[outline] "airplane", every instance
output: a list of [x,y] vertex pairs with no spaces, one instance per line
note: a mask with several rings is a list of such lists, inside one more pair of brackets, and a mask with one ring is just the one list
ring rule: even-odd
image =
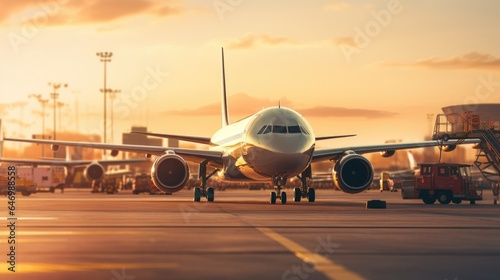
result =
[[[334,162],[333,173],[333,181],[338,188],[347,193],[359,193],[370,187],[374,173],[371,163],[360,154],[379,152],[385,157],[392,156],[396,150],[443,145],[443,151],[452,151],[457,144],[468,143],[448,141],[444,146],[443,141],[431,141],[322,149],[316,149],[316,141],[355,136],[354,134],[349,135],[315,136],[312,128],[307,120],[295,110],[280,106],[268,107],[234,123],[229,122],[225,77],[224,51],[222,47],[222,100],[221,104],[222,126],[212,137],[206,137],[153,133],[139,133],[151,136],[168,138],[209,145],[209,150],[136,145],[120,145],[100,143],[9,138],[5,141],[12,141],[45,144],[50,144],[53,150],[57,150],[60,146],[76,146],[110,150],[114,153],[121,151],[137,152],[157,156],[152,165],[151,176],[156,187],[163,192],[172,193],[180,191],[186,184],[190,176],[188,161],[199,164],[198,175],[202,185],[194,189],[193,200],[198,203],[203,196],[209,202],[214,202],[214,187],[207,187],[207,179],[216,174],[223,182],[272,182],[276,191],[270,192],[270,203],[275,204],[278,199],[284,205],[287,201],[287,193],[282,190],[289,178],[298,177],[302,186],[294,189],[293,200],[298,203],[303,198],[313,203],[316,199],[315,190],[307,185],[307,178],[312,179],[311,163],[328,160]],[[210,174],[206,167],[214,169]]]
[[73,160],[68,149],[66,152],[66,159],[60,159],[55,158],[47,159],[48,158],[40,159],[27,159],[5,158],[3,156],[3,137],[1,119],[0,120],[0,166],[2,162],[8,163],[27,164],[35,166],[41,165],[46,166],[61,166],[65,167],[66,177],[65,183],[68,185],[72,183],[75,175],[74,168],[79,167],[84,167],[83,174],[88,181],[97,181],[102,180],[104,176],[111,173],[106,170],[108,166],[124,164],[141,163],[150,162],[150,160],[146,158],[142,159],[116,159],[94,160]]
[[383,173],[387,173],[389,174],[389,178],[395,180],[406,180],[413,179],[415,176],[420,170],[420,168],[415,160],[415,159],[411,150],[408,150],[407,153],[409,165],[409,168],[407,169],[391,171],[383,171]]

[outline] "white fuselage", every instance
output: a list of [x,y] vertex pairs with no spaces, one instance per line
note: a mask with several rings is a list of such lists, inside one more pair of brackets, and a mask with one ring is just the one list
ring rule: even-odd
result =
[[231,181],[268,181],[272,179],[284,180],[298,175],[307,168],[311,161],[315,145],[315,138],[311,127],[304,117],[290,109],[282,107],[272,107],[261,110],[257,113],[235,123],[226,126],[217,131],[211,139],[211,149],[223,152],[223,162],[224,166],[219,175],[222,180]]

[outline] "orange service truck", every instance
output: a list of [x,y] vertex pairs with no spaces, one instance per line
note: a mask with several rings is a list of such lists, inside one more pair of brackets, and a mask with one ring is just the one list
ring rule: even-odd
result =
[[403,199],[421,199],[426,204],[433,204],[437,200],[441,204],[448,204],[451,202],[458,204],[464,201],[470,201],[470,204],[475,204],[475,201],[482,200],[482,192],[478,193],[472,181],[471,172],[471,165],[466,164],[446,163],[429,163],[427,164],[419,164],[420,168],[420,175],[416,176],[414,182],[414,186],[404,187],[401,192]]

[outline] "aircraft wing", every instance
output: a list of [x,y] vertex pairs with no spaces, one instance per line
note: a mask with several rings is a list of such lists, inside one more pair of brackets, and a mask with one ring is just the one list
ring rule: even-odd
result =
[[351,137],[356,136],[356,134],[350,134],[348,135],[337,135],[327,136],[315,137],[315,139],[316,141],[332,139],[340,138]]
[[90,164],[96,162],[100,164],[105,167],[112,165],[124,164],[139,163],[150,162],[150,159],[127,159],[105,160],[73,160],[67,161],[63,159],[28,159],[0,158],[0,162],[13,163],[25,164],[38,165],[51,165],[73,167],[78,166],[82,166]]
[[[358,154],[370,153],[377,152],[397,150],[439,146],[442,143],[439,141],[421,141],[423,142],[403,143],[396,143],[366,146],[348,147],[328,149],[319,149],[314,151],[312,161],[315,162],[327,160],[336,160],[341,157],[344,153],[348,151],[352,151]],[[466,144],[473,144],[480,143],[480,139],[467,139],[465,140],[451,141],[443,142],[445,146],[453,145]]]
[[207,137],[189,136],[178,135],[168,134],[153,133],[145,132],[131,132],[135,134],[140,134],[144,135],[157,137],[162,138],[174,139],[179,140],[197,143],[209,145],[211,139]]
[[187,149],[157,146],[135,145],[127,145],[123,144],[119,145],[115,144],[109,144],[86,142],[59,141],[31,139],[9,138],[4,138],[5,141],[24,142],[28,143],[67,146],[72,146],[106,150],[112,150],[134,152],[155,155],[159,156],[165,154],[166,151],[172,151],[179,155],[183,156],[186,160],[194,162],[201,162],[206,160],[210,161],[210,164],[216,166],[222,166],[222,153],[217,151],[213,151],[193,149]]

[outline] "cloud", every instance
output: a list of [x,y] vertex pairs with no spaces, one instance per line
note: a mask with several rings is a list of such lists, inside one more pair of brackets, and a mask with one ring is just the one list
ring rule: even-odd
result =
[[326,11],[339,11],[348,9],[350,6],[348,3],[344,2],[333,2],[335,3],[330,3],[326,5],[325,10]]
[[[279,102],[282,106],[286,106],[295,109],[306,117],[347,117],[370,118],[388,118],[395,117],[397,113],[375,110],[358,109],[338,107],[323,106],[308,108],[295,108],[292,103],[292,102],[285,98],[281,98]],[[271,106],[278,106],[278,100],[261,99],[250,96],[244,93],[239,93],[228,97],[228,106],[230,115],[235,115],[242,117],[250,115],[264,108]],[[220,103],[214,103],[193,109],[176,110],[166,111],[162,113],[171,116],[171,115],[182,116],[219,116],[221,113],[221,107]]]
[[5,5],[2,2],[2,8],[0,12],[0,21],[4,21],[11,17],[24,15],[23,21],[29,20],[34,17],[42,13],[46,13],[50,18],[48,25],[56,25],[100,23],[110,22],[124,18],[141,15],[155,17],[165,17],[179,15],[185,12],[185,9],[181,7],[179,0],[158,1],[150,0],[97,0],[81,1],[49,0],[45,1],[31,0],[21,1],[11,0],[7,0]]
[[235,39],[231,40],[227,43],[228,48],[239,49],[246,49],[255,47],[261,45],[269,46],[288,45],[293,45],[297,43],[290,39],[285,37],[274,37],[267,35],[257,35],[249,33],[250,34],[246,34],[240,38]]
[[[279,100],[259,99],[248,95],[244,93],[238,93],[233,95],[228,96],[228,106],[230,114],[233,112],[240,116],[245,116],[250,115],[254,113],[259,110],[269,106],[277,106],[279,101],[283,104],[288,104],[292,103],[285,98]],[[194,109],[174,110],[163,112],[168,115],[191,116],[200,116],[215,115],[217,116],[221,114],[221,107],[220,103],[214,103]]]
[[335,45],[346,45],[357,48],[357,46],[355,42],[353,37],[339,37],[332,40]]
[[0,10],[0,22],[2,22],[9,18],[10,16],[23,10],[27,8],[28,7],[35,6],[39,4],[39,1],[35,0],[27,0],[23,1],[15,0],[6,0],[2,1],[2,7]]
[[411,63],[387,62],[380,63],[380,66],[387,67],[419,67],[431,69],[448,69],[455,70],[470,69],[477,70],[500,71],[500,58],[487,54],[476,52],[471,52],[466,54],[447,58],[433,57],[419,60],[415,62]]
[[303,109],[297,109],[300,113],[307,117],[347,117],[370,118],[390,118],[394,117],[398,115],[398,113],[389,112],[385,111],[364,109],[348,108],[341,107],[321,106],[311,108]]

